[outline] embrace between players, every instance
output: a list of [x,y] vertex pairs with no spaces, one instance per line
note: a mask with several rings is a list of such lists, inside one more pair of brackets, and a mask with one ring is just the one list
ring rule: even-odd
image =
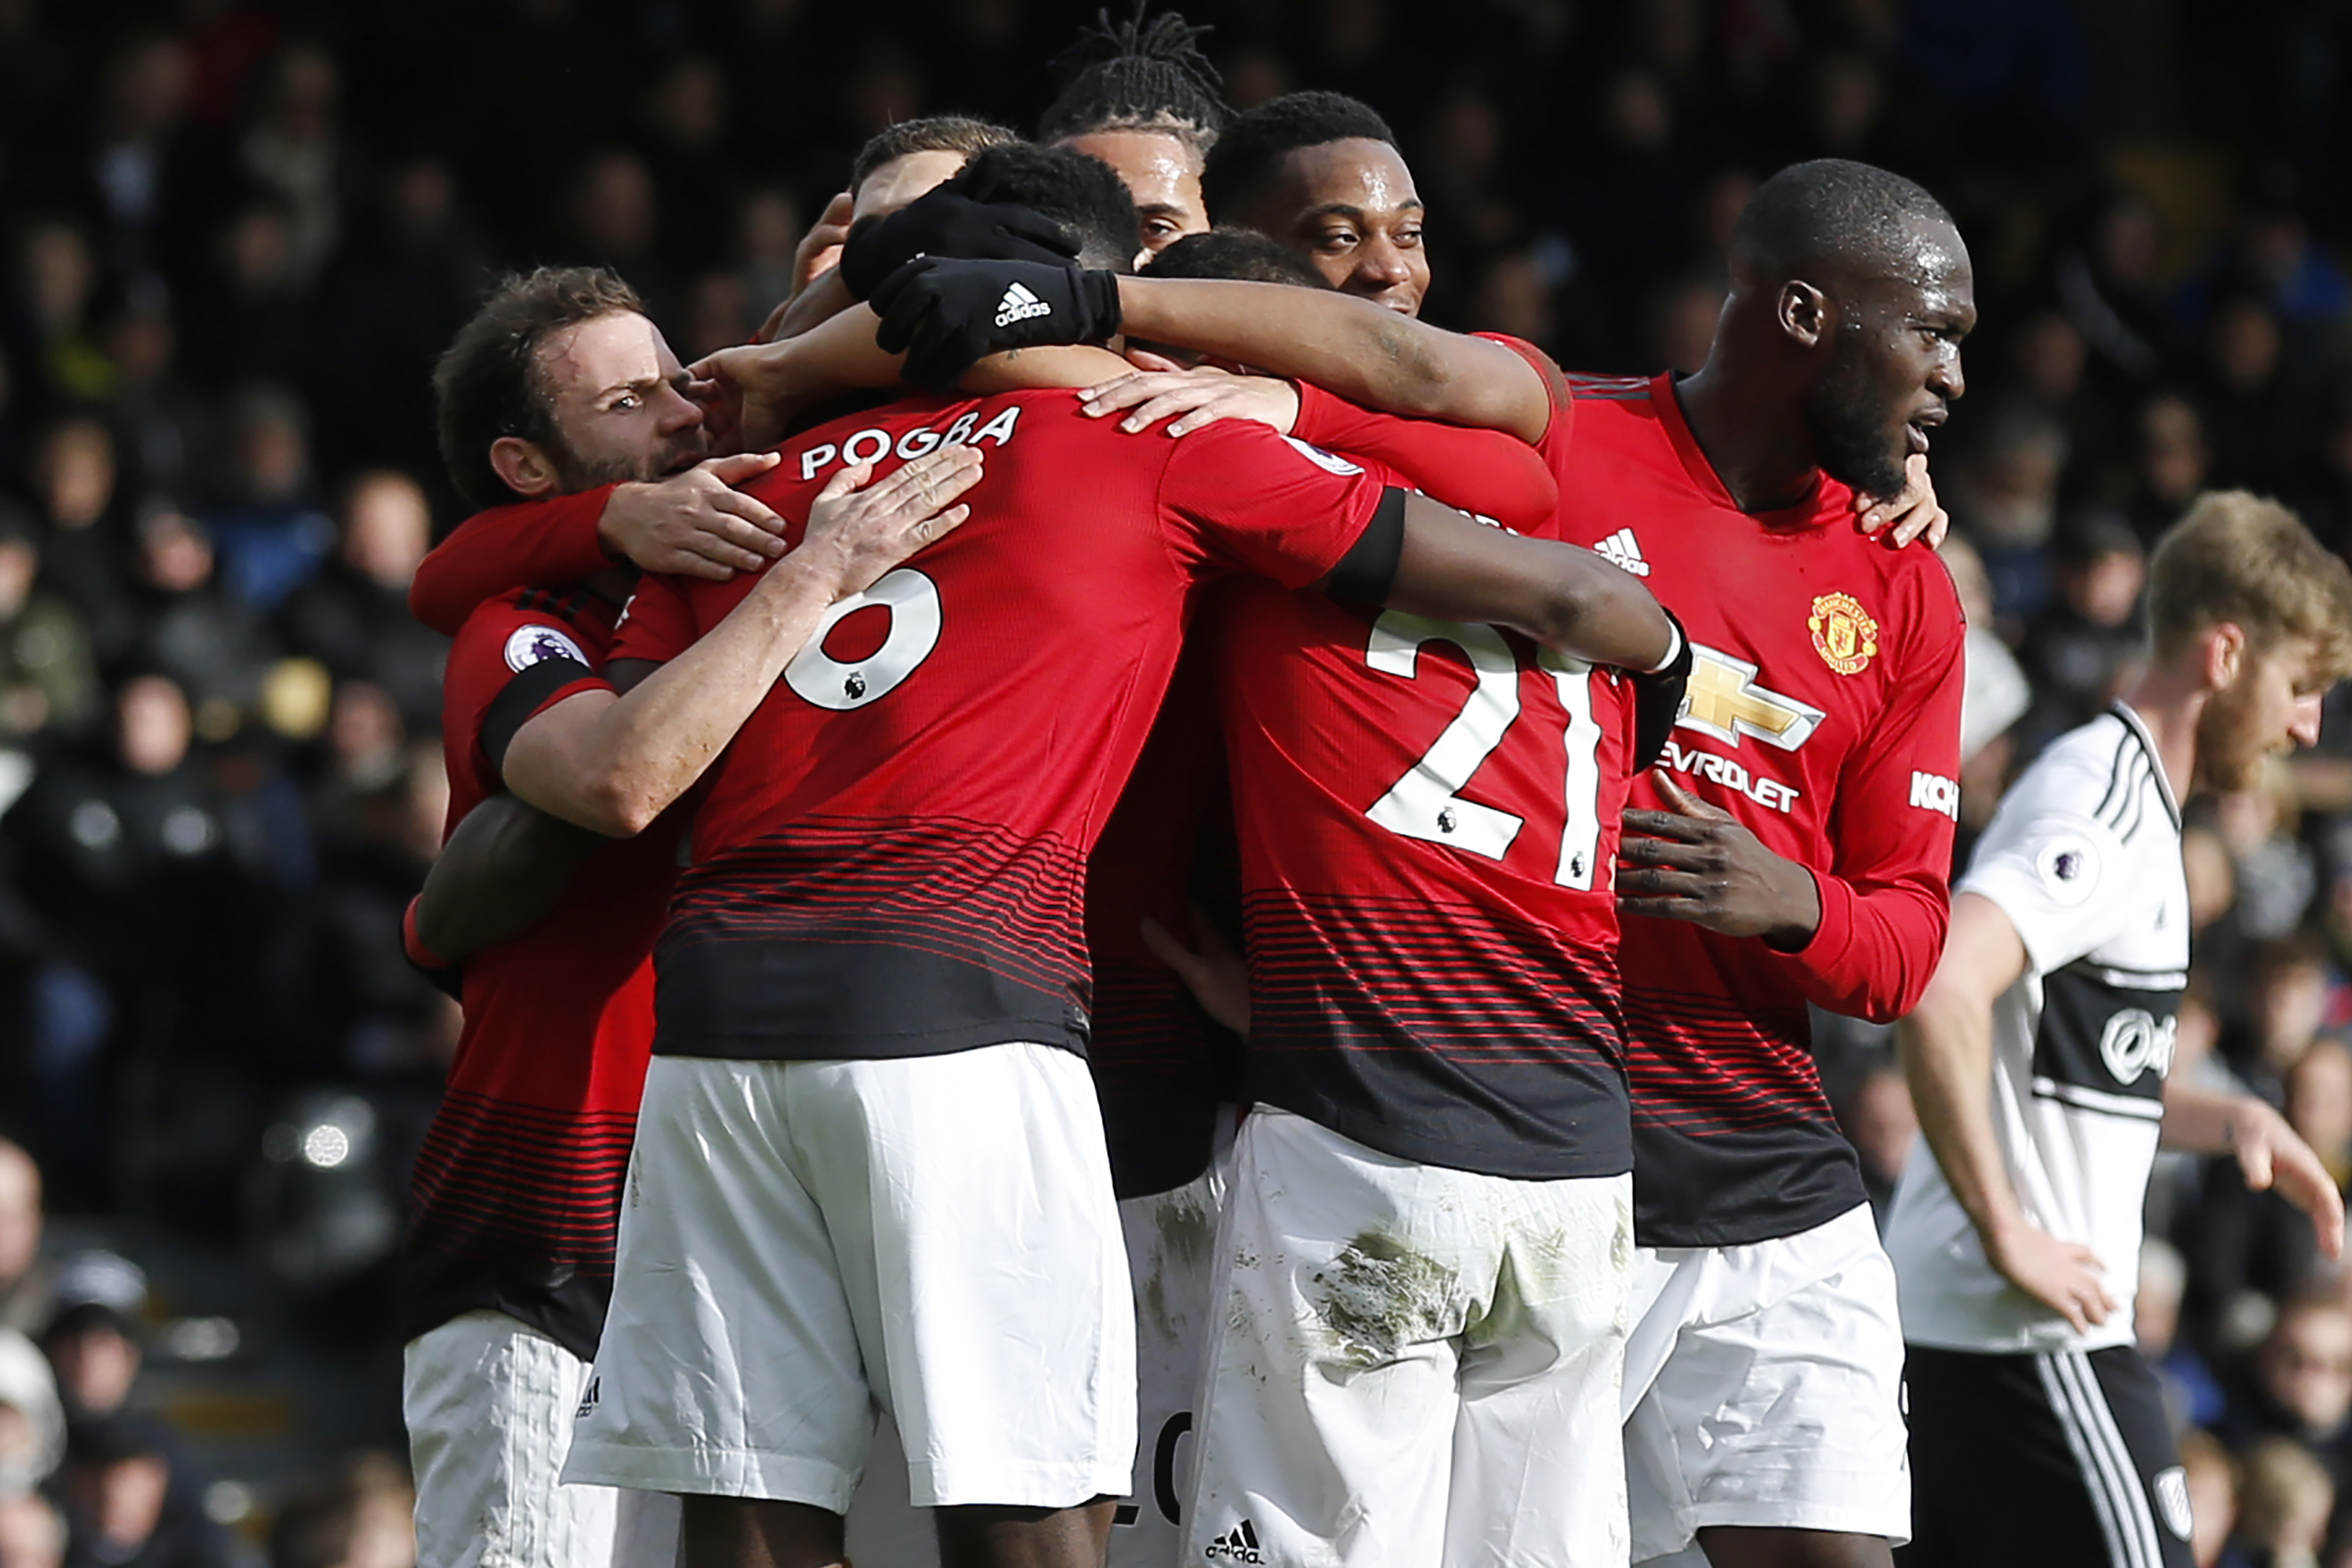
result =
[[[423,1563],[777,1564],[1880,1564],[1913,1530],[1895,1276],[1809,1057],[1806,1005],[1892,1020],[1943,979],[1964,635],[1923,466],[1975,316],[1966,247],[1926,191],[1864,164],[1799,164],[1759,187],[1734,237],[1732,288],[1706,369],[1685,379],[1567,378],[1531,345],[1423,326],[1419,205],[1386,126],[1350,100],[1298,93],[1226,124],[1167,19],[1088,68],[1031,145],[970,121],[898,127],[860,160],[839,259],[777,312],[769,341],[683,369],[623,285],[576,270],[509,280],[454,343],[438,374],[445,457],[480,505],[417,578],[418,613],[455,632],[445,713],[454,834],[409,923],[411,955],[462,985],[467,1033],[416,1179],[406,1391]],[[2174,683],[2131,787],[2185,794],[2200,756],[2252,756],[2316,733],[2308,706],[2352,658],[2352,579],[2298,557],[2293,604],[2249,576],[2232,527],[2299,546],[2231,513],[2157,653]],[[2078,958],[1984,874],[1982,1006]],[[2019,1152],[1922,1110],[1968,1219],[2019,1235],[2020,1205],[1980,1197]],[[2253,1139],[2294,1175],[2293,1136],[2234,1105],[2206,1105],[2191,1137]],[[2194,745],[2209,698],[2236,690],[2226,742]]]

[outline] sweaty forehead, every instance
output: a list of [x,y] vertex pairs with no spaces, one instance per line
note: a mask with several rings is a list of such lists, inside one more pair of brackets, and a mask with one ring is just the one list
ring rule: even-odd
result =
[[1351,138],[1294,150],[1286,155],[1270,194],[1290,216],[1335,204],[1357,208],[1370,216],[1386,216],[1420,203],[1410,172],[1395,148],[1383,142],[1364,138]]
[[589,398],[614,385],[669,377],[679,366],[660,331],[648,318],[633,312],[604,316],[551,336],[539,352],[547,387],[556,397]]

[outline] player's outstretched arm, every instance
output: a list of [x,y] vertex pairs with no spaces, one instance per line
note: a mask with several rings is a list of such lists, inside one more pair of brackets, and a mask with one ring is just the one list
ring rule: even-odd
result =
[[1638,672],[1654,670],[1671,662],[1679,651],[1679,636],[1665,611],[1640,581],[1588,550],[1557,542],[1523,538],[1484,525],[1421,494],[1403,493],[1399,554],[1384,602],[1388,607],[1449,621],[1487,622],[1511,627],[1567,656]]
[[783,552],[782,523],[769,508],[733,488],[775,466],[772,454],[757,453],[715,458],[659,481],[618,483],[569,495],[521,500],[474,515],[425,557],[410,587],[410,608],[418,621],[453,637],[478,605],[502,593],[531,584],[573,583],[625,560],[646,571],[726,582],[738,571],[753,570]]
[[2000,907],[1978,894],[1962,892],[1956,900],[1944,954],[1917,1006],[1895,1026],[1898,1049],[1922,1130],[1945,1179],[1975,1229],[1994,1268],[2012,1284],[2063,1317],[2078,1333],[2105,1321],[2115,1307],[2095,1252],[2062,1239],[2027,1222],[2008,1176],[1991,1112],[1993,1005],[2026,972],[2028,958],[2022,939]]
[[623,697],[603,689],[581,691],[533,716],[516,734],[500,762],[505,783],[521,799],[569,822],[616,837],[640,833],[689,787],[734,736],[837,600],[863,590],[893,566],[961,523],[970,509],[956,502],[981,477],[981,453],[959,445],[919,458],[866,489],[872,468],[860,464],[843,470],[818,494],[802,545],[772,568],[720,624]]
[[2309,1215],[2321,1252],[2331,1260],[2342,1256],[2346,1212],[2342,1194],[2318,1155],[2277,1111],[2252,1094],[2219,1090],[2169,1079],[2165,1085],[2162,1140],[2167,1146],[2203,1153],[2234,1152],[2250,1191],[2275,1189]]
[[[1102,341],[1117,331],[1313,383],[1362,405],[1397,414],[1503,430],[1532,444],[1543,437],[1552,414],[1549,392],[1534,367],[1500,343],[1443,331],[1350,296],[1278,284],[1127,277],[1018,261],[969,262],[926,256],[906,265],[877,287],[872,300],[883,319],[880,342],[908,352],[907,376],[921,384],[949,384],[974,362],[991,353],[1052,343]],[[1045,311],[999,322],[999,300],[1017,282],[1047,305]]]

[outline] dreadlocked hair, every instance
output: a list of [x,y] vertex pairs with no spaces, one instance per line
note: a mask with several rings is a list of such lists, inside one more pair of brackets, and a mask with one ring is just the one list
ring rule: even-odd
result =
[[1137,0],[1132,16],[1114,24],[1108,9],[1098,12],[1097,24],[1053,62],[1066,86],[1040,118],[1037,140],[1049,142],[1107,131],[1146,131],[1173,135],[1204,155],[1231,114],[1222,99],[1222,78],[1195,44],[1211,28],[1188,24],[1173,11],[1146,19],[1147,0]]

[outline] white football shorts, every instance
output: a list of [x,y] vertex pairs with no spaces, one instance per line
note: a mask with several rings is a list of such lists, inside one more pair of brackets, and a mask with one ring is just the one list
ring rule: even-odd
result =
[[572,1437],[573,1416],[589,1378],[589,1365],[543,1333],[498,1311],[466,1312],[410,1342],[404,1351],[403,1399],[415,1479],[417,1564],[425,1568],[670,1568],[677,1550],[678,1502],[670,1496],[559,1481]]
[[1522,1182],[1417,1163],[1381,1154],[1299,1116],[1260,1106],[1243,1125],[1218,1248],[1220,1285],[1184,1563],[1187,1568],[1607,1568],[1628,1561],[1619,1404],[1631,1239],[1631,1177]]
[[622,1215],[614,1298],[566,1478],[660,1490],[789,1500],[845,1511],[866,1458],[877,1407],[892,1415],[905,1445],[908,1502],[919,1508],[979,1504],[1061,1508],[1129,1490],[1135,1438],[1133,1310],[1098,1110],[1085,1062],[1066,1050],[1016,1042],[940,1056],[876,1060],[775,1061],[656,1057],[648,1073]]
[[1865,1205],[1792,1237],[1735,1247],[1637,1250],[1634,1270],[1633,1324],[1624,1364],[1625,1447],[1635,1563],[1692,1550],[1696,1530],[1717,1526],[1772,1527],[1876,1535],[1898,1543],[1908,1538],[1910,1493],[1906,1429],[1900,1405],[1904,1354],[1893,1270]]

